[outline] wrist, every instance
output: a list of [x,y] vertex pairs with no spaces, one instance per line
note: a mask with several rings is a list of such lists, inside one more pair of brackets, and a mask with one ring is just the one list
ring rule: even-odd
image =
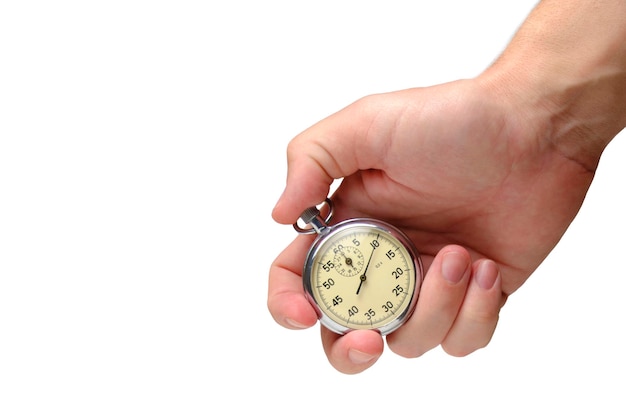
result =
[[604,147],[626,126],[626,24],[626,1],[603,1],[599,7],[595,2],[560,2],[544,1],[531,15],[499,59],[478,78],[478,82],[511,105],[512,110],[517,112],[526,125],[535,129],[537,137],[548,142],[548,146],[583,165],[590,170],[594,170]]

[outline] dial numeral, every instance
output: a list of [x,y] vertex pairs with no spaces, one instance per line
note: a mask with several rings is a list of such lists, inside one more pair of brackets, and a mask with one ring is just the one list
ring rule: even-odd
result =
[[335,285],[334,279],[330,278],[328,280],[323,282],[322,284],[325,289],[329,289],[333,286]]
[[394,306],[392,302],[390,301],[386,301],[385,304],[384,304],[381,306],[384,312],[387,313],[392,310]]
[[396,297],[398,296],[405,291],[404,290],[400,285],[397,285],[393,290],[392,288],[392,292]]
[[392,272],[392,276],[396,279],[398,279],[404,272],[401,268],[397,268],[393,271]]
[[322,264],[322,268],[323,268],[325,272],[329,272],[333,267],[334,269],[334,265],[331,261],[327,261],[326,264]]

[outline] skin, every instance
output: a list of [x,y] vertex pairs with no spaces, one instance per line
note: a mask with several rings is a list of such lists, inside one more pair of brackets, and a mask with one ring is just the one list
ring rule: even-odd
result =
[[[335,221],[353,217],[375,217],[402,228],[420,250],[427,271],[415,313],[408,322],[385,339],[390,350],[403,357],[418,357],[439,345],[452,356],[464,356],[488,344],[496,328],[499,312],[508,297],[518,289],[553,249],[577,213],[590,186],[603,149],[626,124],[626,32],[626,2],[544,1],[534,10],[500,58],[479,77],[423,88],[416,88],[364,97],[311,127],[293,139],[287,148],[288,168],[286,187],[271,215],[279,224],[293,224],[304,209],[322,202],[334,179],[344,178],[334,195]],[[301,270],[312,236],[298,236],[272,263],[269,274],[268,307],[276,322],[290,329],[308,328],[316,324],[317,316],[302,292]],[[359,373],[372,366],[384,351],[384,339],[374,331],[353,331],[341,337],[321,327],[322,345],[331,364],[342,373]]]

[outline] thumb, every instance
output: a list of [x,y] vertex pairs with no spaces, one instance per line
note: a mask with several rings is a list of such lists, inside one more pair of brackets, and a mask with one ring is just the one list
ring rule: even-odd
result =
[[[380,161],[381,144],[372,137],[372,133],[380,130],[372,128],[376,113],[371,98],[364,98],[317,123],[294,138],[289,144],[287,150],[287,159],[288,165],[286,186],[272,213],[274,220],[282,224],[294,223],[305,208],[321,204],[328,195],[330,187],[334,180],[346,177],[362,169],[376,168],[376,160]],[[386,137],[377,133],[375,137]]]

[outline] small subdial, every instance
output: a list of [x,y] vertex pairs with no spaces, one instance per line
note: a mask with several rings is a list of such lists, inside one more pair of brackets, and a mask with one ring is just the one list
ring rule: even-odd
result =
[[342,276],[350,277],[359,274],[363,268],[364,264],[364,257],[360,250],[352,246],[347,246],[338,249],[334,258],[334,268]]

